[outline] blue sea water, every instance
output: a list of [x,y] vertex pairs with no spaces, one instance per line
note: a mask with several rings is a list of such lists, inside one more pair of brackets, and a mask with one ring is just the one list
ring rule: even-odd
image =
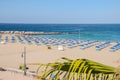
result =
[[37,31],[46,32],[79,32],[80,30],[80,35],[78,34],[70,34],[54,35],[39,35],[42,36],[55,38],[74,39],[79,39],[79,36],[81,40],[94,40],[109,41],[120,41],[120,24],[9,24],[1,23],[0,26],[0,31],[30,31],[39,32]]

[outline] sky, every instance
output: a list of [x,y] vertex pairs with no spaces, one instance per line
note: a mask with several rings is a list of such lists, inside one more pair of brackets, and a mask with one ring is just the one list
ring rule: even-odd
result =
[[71,24],[75,23],[79,24],[94,23],[120,23],[120,0],[0,0],[0,23],[66,23]]

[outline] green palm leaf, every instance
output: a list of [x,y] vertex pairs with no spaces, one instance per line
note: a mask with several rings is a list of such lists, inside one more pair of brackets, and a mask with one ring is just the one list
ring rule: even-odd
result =
[[[109,66],[99,63],[96,62],[91,60],[85,59],[80,59],[72,60],[68,58],[62,57],[63,62],[58,62],[46,64],[36,64],[41,66],[38,69],[42,66],[45,66],[45,70],[42,76],[44,78],[48,77],[49,76],[53,73],[55,73],[55,80],[58,80],[60,76],[61,77],[63,77],[60,79],[65,80],[71,80],[75,79],[78,80],[80,77],[81,75],[82,80],[84,79],[89,80],[90,80],[90,78],[94,80],[95,78],[96,80],[99,78],[96,76],[102,77],[102,79],[109,79],[107,80],[111,79],[110,76],[107,77],[106,75],[112,75],[110,74],[114,75],[115,74],[114,67]],[[115,80],[114,78],[113,80]],[[37,71],[38,73],[38,70]]]

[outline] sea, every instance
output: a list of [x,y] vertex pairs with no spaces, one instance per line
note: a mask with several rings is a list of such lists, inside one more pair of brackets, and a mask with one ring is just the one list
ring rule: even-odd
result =
[[[37,36],[44,37],[52,38],[63,39],[71,39],[80,40],[78,39],[83,40],[92,40],[107,41],[114,41],[119,42],[120,40],[120,24],[18,24],[14,23],[16,24],[12,23],[0,23],[0,31],[26,31],[41,32],[62,32],[65,34],[61,34],[55,35],[57,34],[52,35],[54,34],[50,35],[39,35]],[[68,32],[71,32],[71,34],[68,34]],[[73,33],[76,32],[78,33]]]

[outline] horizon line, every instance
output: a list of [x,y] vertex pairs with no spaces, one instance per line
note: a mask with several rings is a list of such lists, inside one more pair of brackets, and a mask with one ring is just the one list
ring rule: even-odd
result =
[[120,24],[120,23],[21,23],[23,22],[18,23],[10,22],[11,23],[5,22],[0,22],[0,24]]

